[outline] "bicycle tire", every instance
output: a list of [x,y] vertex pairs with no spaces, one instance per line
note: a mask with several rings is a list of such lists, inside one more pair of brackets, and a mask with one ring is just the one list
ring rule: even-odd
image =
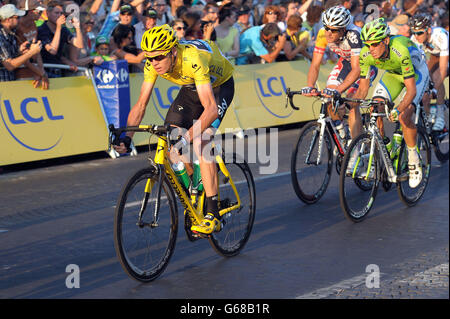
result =
[[[332,143],[329,132],[325,129],[323,137],[324,144],[322,144],[322,158],[321,162],[326,164],[318,165],[315,164],[318,154],[318,149],[320,129],[321,125],[317,122],[310,122],[303,127],[300,132],[291,156],[291,179],[294,190],[298,198],[306,204],[315,204],[325,193],[331,178],[333,162]],[[309,163],[305,163],[310,149],[312,157],[309,159]],[[323,170],[319,170],[320,165]],[[313,156],[315,152],[317,155]]]
[[[245,160],[233,153],[224,156],[224,161],[227,168],[235,185],[241,201],[241,207],[222,216],[222,228],[220,231],[213,233],[208,237],[211,245],[218,254],[227,257],[231,257],[237,255],[243,248],[248,241],[253,227],[256,209],[256,196],[254,180],[250,168]],[[235,195],[227,179],[218,168],[219,196],[222,210],[226,206],[230,207],[237,202]]]
[[[360,222],[365,219],[373,206],[377,193],[379,182],[380,171],[379,158],[379,151],[377,145],[375,148],[372,164],[374,170],[371,174],[372,188],[368,191],[363,190],[355,181],[351,174],[347,174],[347,168],[349,164],[350,158],[355,150],[359,150],[363,149],[367,156],[370,149],[372,135],[367,132],[355,138],[349,146],[343,160],[341,171],[339,178],[339,191],[340,205],[347,219],[351,220],[353,222]],[[362,165],[361,169],[362,173],[367,171],[367,166],[366,159],[359,161],[358,165]],[[363,177],[355,177],[359,179]]]
[[448,101],[446,101],[444,108],[444,112],[445,128],[446,132],[432,132],[432,138],[433,142],[434,150],[436,157],[441,163],[445,163],[449,158],[449,136],[448,132],[449,126],[449,112]]
[[[397,184],[398,195],[403,203],[408,206],[413,206],[418,202],[425,192],[428,183],[431,167],[431,151],[429,141],[425,132],[422,128],[418,127],[417,130],[417,145],[420,152],[419,157],[422,164],[422,182],[416,187],[414,189],[409,187],[409,182],[407,178],[405,181],[398,181]],[[397,169],[397,176],[408,175],[408,157],[406,143],[403,140],[400,150]]]
[[[155,168],[149,167],[140,170],[131,176],[123,188],[116,205],[114,227],[114,240],[116,253],[124,271],[132,278],[142,282],[150,282],[157,278],[166,268],[174,251],[178,228],[178,216],[175,196],[166,176],[162,179],[161,195],[159,201],[156,194],[159,184],[158,180],[159,174],[155,173]],[[154,206],[158,202],[160,206],[159,217],[155,226],[150,226],[153,219]],[[137,224],[139,212],[145,200],[146,204],[142,220],[148,224],[141,227]],[[149,179],[154,183],[151,194],[146,198],[144,190]]]

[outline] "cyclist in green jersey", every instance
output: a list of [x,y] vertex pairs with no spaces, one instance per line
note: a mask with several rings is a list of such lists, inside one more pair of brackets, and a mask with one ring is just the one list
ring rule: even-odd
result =
[[[418,187],[422,178],[422,172],[416,148],[416,140],[417,130],[412,118],[415,107],[421,100],[425,91],[429,84],[429,73],[424,55],[409,38],[402,36],[390,36],[389,28],[382,18],[366,23],[361,32],[361,39],[365,45],[360,53],[360,61],[361,77],[359,89],[355,94],[354,98],[363,99],[367,96],[370,82],[368,75],[370,66],[375,66],[379,69],[386,70],[375,89],[373,98],[394,101],[405,87],[406,91],[399,104],[390,111],[390,120],[395,121],[399,120],[402,127],[405,141],[408,149],[409,183],[411,188]],[[382,135],[384,135],[382,119],[379,123]]]

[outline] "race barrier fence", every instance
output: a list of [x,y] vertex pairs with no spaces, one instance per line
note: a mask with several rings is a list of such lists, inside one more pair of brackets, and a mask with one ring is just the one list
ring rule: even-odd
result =
[[[111,102],[106,106],[101,90],[109,86],[118,88],[129,82],[129,95],[117,95],[115,103],[129,99],[125,104],[126,114],[119,114],[119,123],[122,127],[129,110],[137,101],[143,79],[143,73],[128,74],[123,67],[117,67],[115,72],[78,68],[86,75],[50,79],[50,90],[34,89],[29,81],[0,82],[0,139],[1,143],[0,166],[108,150],[108,128]],[[298,61],[236,66],[234,75],[235,85],[235,97],[225,116],[219,129],[219,133],[225,133],[224,129],[236,131],[276,126],[312,120],[318,117],[321,102],[313,103],[312,99],[296,96],[295,103],[303,107],[297,112],[286,106],[285,91],[287,87],[297,90],[305,86],[309,63],[303,59]],[[162,124],[169,107],[181,87],[159,77],[143,118],[143,124]],[[318,83],[319,88],[323,86],[333,65],[327,64],[321,67]],[[133,140],[135,145],[144,145],[148,143],[148,136],[143,133],[137,133]]]

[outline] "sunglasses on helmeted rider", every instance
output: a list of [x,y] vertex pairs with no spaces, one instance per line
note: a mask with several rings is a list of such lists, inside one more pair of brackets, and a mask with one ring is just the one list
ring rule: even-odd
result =
[[154,60],[159,61],[157,62],[161,61],[167,57],[167,55],[156,55],[158,56],[150,57],[146,57],[146,59],[150,62],[152,62]]
[[339,32],[339,29],[332,29],[327,26],[324,26],[324,30],[326,31],[330,31],[334,33]]
[[413,34],[411,35],[418,35],[418,36],[422,35],[427,31],[425,30],[421,31],[413,32],[415,31],[410,32]]
[[378,47],[382,42],[381,40],[380,42],[372,43],[365,43],[367,42],[363,43],[368,47]]

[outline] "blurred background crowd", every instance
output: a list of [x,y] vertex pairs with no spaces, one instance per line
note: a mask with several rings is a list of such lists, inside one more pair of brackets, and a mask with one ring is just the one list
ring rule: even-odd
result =
[[[367,22],[382,16],[388,21],[392,34],[410,35],[408,21],[416,12],[427,12],[433,16],[433,25],[449,29],[448,0],[329,0],[323,1],[311,0],[85,0],[0,0],[0,68],[0,81],[9,81],[21,79],[32,79],[34,87],[48,88],[48,78],[77,74],[79,66],[87,67],[122,58],[128,61],[131,72],[142,72],[144,57],[140,44],[143,33],[157,25],[168,24],[172,26],[180,40],[205,39],[215,41],[223,53],[235,64],[266,63],[299,59],[311,59],[317,33],[322,26],[321,17],[323,11],[332,6],[342,5],[351,11],[354,24],[361,27]],[[334,63],[338,58],[328,51],[324,56],[322,63]],[[44,68],[43,64],[67,65],[68,69]],[[257,48],[263,48],[270,53],[263,59]]]

